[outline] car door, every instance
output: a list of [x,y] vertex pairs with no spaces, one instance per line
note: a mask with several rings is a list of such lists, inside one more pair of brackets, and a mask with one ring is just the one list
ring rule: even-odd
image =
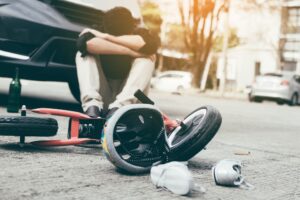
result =
[[173,74],[164,74],[158,77],[158,81],[156,83],[156,88],[160,89],[161,90],[170,91],[175,90],[173,89],[177,87],[175,86],[174,88],[174,81]]

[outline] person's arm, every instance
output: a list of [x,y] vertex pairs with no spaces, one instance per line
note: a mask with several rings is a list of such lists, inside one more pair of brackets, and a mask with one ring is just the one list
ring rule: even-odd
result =
[[104,39],[114,43],[131,49],[135,51],[137,51],[145,45],[145,42],[143,38],[139,35],[131,35],[115,36],[92,29],[87,29],[89,28],[85,29],[80,33],[80,36],[88,32],[89,32],[96,36],[96,37]]
[[[127,55],[136,58],[142,57],[146,57],[150,59],[154,62],[156,60],[156,56],[151,54],[144,54],[140,52],[133,50],[130,48],[123,45],[114,43],[105,39],[106,38],[108,34],[104,33],[91,29],[86,29],[81,32],[77,41],[77,48],[82,54],[82,56],[84,56],[88,53],[95,54],[101,54],[122,55]],[[129,40],[132,42],[137,41],[132,38],[132,37],[130,38],[134,40]]]
[[81,36],[89,32],[93,34],[94,36],[95,34],[95,37],[103,38],[103,39],[108,35],[107,33],[103,33],[94,29],[86,28],[78,35]]
[[131,49],[135,51],[139,51],[146,43],[143,38],[139,35],[131,35],[115,36],[107,34],[105,38],[107,40],[114,43]]
[[160,45],[160,40],[158,36],[158,35],[152,33],[148,30],[144,28],[137,28],[132,35],[115,36],[107,34],[103,35],[104,39],[105,39],[112,42],[129,48],[140,53],[147,55],[151,55],[156,53]]
[[120,55],[128,55],[134,57],[144,57],[146,56],[129,48],[115,43],[109,41],[101,38],[96,37],[88,41],[87,42],[87,51],[92,54],[101,54]]
[[155,54],[160,44],[160,40],[158,36],[158,35],[152,33],[148,30],[144,28],[139,28],[135,30],[135,32],[131,35],[115,36],[92,29],[86,29],[79,35],[81,35],[87,32],[91,32],[93,34],[98,38],[101,38],[111,42],[128,48],[134,51],[140,52],[141,54],[150,55]]

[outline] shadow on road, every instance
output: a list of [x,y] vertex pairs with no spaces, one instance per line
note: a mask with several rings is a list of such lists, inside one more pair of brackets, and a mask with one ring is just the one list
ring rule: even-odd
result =
[[100,144],[97,148],[86,148],[78,146],[74,146],[54,147],[41,147],[33,145],[29,143],[25,144],[22,148],[18,143],[12,143],[0,144],[0,149],[7,151],[14,152],[33,153],[37,153],[52,154],[61,153],[72,154],[93,155],[99,157],[99,152],[103,151]]
[[[82,110],[80,104],[78,103],[64,101],[60,101],[53,99],[49,99],[34,97],[22,96],[21,99],[21,105],[26,105],[27,108],[30,109],[38,108],[43,107],[50,108],[63,109],[75,111],[82,112]],[[6,94],[0,93],[0,106],[6,107],[7,103],[7,100],[8,96]]]
[[214,162],[211,160],[204,160],[198,161],[194,160],[190,160],[189,162],[189,166],[191,169],[202,170],[211,170],[214,165]]

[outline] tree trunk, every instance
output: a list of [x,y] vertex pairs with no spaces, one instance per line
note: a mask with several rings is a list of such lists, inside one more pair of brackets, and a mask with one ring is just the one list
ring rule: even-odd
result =
[[204,68],[205,63],[197,61],[193,61],[193,72],[192,72],[194,76],[192,83],[193,87],[199,88],[201,79],[203,74]]

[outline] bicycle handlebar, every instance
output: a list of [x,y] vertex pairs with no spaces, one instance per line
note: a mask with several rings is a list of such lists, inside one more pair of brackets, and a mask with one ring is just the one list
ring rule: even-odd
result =
[[154,105],[154,102],[148,97],[139,89],[134,93],[134,96],[140,101],[145,104],[149,104]]

